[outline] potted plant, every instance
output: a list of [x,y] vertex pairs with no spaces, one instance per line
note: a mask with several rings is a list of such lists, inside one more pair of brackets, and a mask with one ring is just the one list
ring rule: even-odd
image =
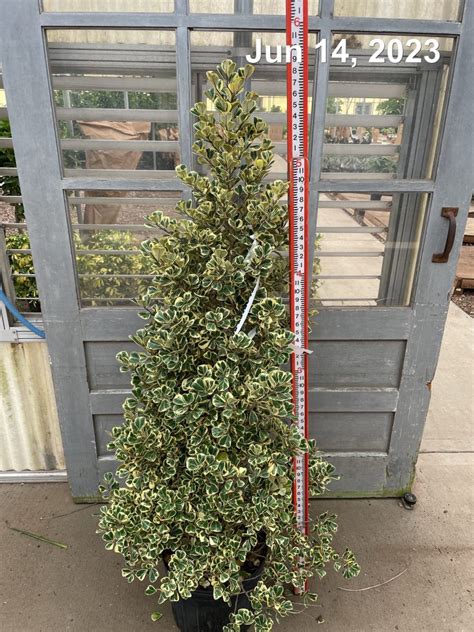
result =
[[[293,335],[288,329],[288,314],[280,295],[287,293],[288,263],[282,253],[288,246],[287,207],[280,203],[288,188],[285,181],[264,182],[273,162],[272,143],[266,136],[266,123],[255,115],[257,95],[244,89],[253,67],[238,68],[228,59],[207,76],[212,88],[205,94],[216,110],[209,112],[207,103],[197,103],[191,111],[196,116],[194,152],[209,174],[204,176],[179,165],[178,178],[192,189],[193,200],[181,200],[176,206],[183,219],[170,218],[158,211],[147,219],[163,232],[161,238],[145,240],[141,248],[155,276],[141,300],[146,325],[132,337],[138,351],[118,354],[122,370],[131,372],[132,394],[124,403],[124,424],[113,429],[111,446],[120,464],[116,475],[108,474],[103,492],[109,503],[101,508],[99,527],[107,548],[122,554],[126,562],[123,577],[147,582],[146,594],[158,596],[158,602],[171,601],[178,626],[184,631],[232,632],[253,625],[256,632],[270,631],[275,620],[294,611],[289,586],[302,593],[298,600],[307,606],[316,596],[304,590],[307,579],[324,576],[326,563],[331,563],[348,578],[359,571],[351,551],[338,555],[331,545],[337,527],[334,516],[324,514],[311,523],[309,537],[297,529],[292,501],[293,457],[301,452],[310,454],[311,495],[321,494],[334,476],[334,468],[318,454],[314,442],[303,439],[292,421],[292,374],[280,367],[289,360]],[[166,570],[162,577],[159,570],[162,559]]]

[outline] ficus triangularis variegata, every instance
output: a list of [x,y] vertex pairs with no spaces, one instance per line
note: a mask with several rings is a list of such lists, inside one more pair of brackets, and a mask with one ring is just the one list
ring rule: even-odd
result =
[[[311,522],[309,537],[297,529],[292,501],[293,458],[297,453],[310,452],[311,495],[322,494],[334,476],[334,468],[317,453],[315,443],[301,437],[292,421],[292,374],[281,368],[289,359],[293,335],[288,329],[288,312],[280,297],[287,291],[288,261],[282,254],[288,247],[288,208],[280,202],[288,190],[286,181],[265,181],[273,162],[272,143],[266,136],[267,124],[257,116],[257,94],[244,91],[253,67],[238,68],[228,59],[209,74],[208,103],[197,103],[191,111],[197,118],[193,148],[206,176],[179,165],[177,177],[192,189],[193,199],[177,203],[180,218],[171,218],[158,211],[147,218],[164,236],[146,240],[141,246],[154,278],[140,300],[146,325],[132,337],[138,350],[118,354],[122,370],[131,373],[132,394],[124,403],[124,424],[113,429],[111,446],[120,464],[116,475],[108,474],[103,492],[109,503],[102,507],[99,526],[107,548],[122,554],[126,561],[123,577],[147,581],[146,594],[157,594],[159,603],[189,598],[197,586],[212,586],[214,598],[230,601],[231,595],[242,592],[243,567],[257,543],[258,534],[265,533],[268,548],[263,573],[250,598],[253,610],[240,609],[232,615],[225,632],[239,631],[241,625],[253,625],[255,632],[270,631],[275,620],[294,611],[289,585],[304,590],[306,579],[323,576],[329,562],[349,578],[359,570],[350,550],[338,555],[331,544],[337,528],[334,515],[323,514]],[[169,572],[161,578],[158,568],[164,551],[169,555]],[[235,332],[258,282],[254,301],[239,333]],[[315,599],[314,593],[300,595],[297,608]]]

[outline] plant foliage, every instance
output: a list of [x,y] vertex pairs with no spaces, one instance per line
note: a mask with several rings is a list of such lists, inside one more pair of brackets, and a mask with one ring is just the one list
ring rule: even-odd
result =
[[6,246],[8,250],[16,250],[20,252],[8,252],[8,258],[11,272],[13,276],[13,284],[17,301],[17,305],[20,309],[35,312],[40,310],[39,295],[35,276],[21,276],[24,275],[34,275],[33,259],[31,253],[27,252],[30,248],[29,236],[24,232],[18,232],[6,235]]
[[[192,189],[193,201],[181,200],[176,207],[183,217],[175,220],[158,211],[148,217],[150,224],[164,231],[165,237],[145,241],[141,247],[155,276],[141,300],[146,325],[132,337],[138,350],[118,354],[122,370],[131,372],[132,394],[124,403],[124,424],[113,429],[111,447],[120,463],[116,476],[108,474],[103,492],[109,503],[101,508],[99,527],[107,548],[122,554],[126,562],[123,577],[147,582],[146,594],[157,594],[159,603],[189,598],[197,586],[212,587],[214,598],[231,602],[231,596],[242,592],[243,568],[252,558],[255,567],[262,563],[254,554],[260,534],[264,533],[268,550],[261,579],[250,595],[253,612],[242,608],[232,615],[225,632],[239,631],[241,625],[253,625],[256,632],[271,630],[274,621],[295,611],[287,588],[292,585],[304,592],[306,579],[323,576],[329,562],[349,577],[359,570],[351,552],[337,553],[331,544],[337,528],[335,516],[324,514],[311,524],[309,537],[297,529],[292,501],[293,456],[310,453],[311,495],[321,494],[334,476],[334,468],[317,453],[315,443],[302,438],[292,421],[292,374],[280,368],[289,359],[293,335],[288,329],[288,313],[280,297],[287,291],[287,260],[279,254],[287,248],[288,230],[287,207],[280,203],[288,188],[285,181],[264,182],[273,162],[272,143],[266,136],[266,123],[255,115],[257,94],[243,90],[254,68],[238,68],[228,59],[207,76],[212,88],[205,94],[216,110],[209,113],[207,103],[197,103],[191,111],[196,116],[194,152],[209,174],[203,176],[181,165],[177,169],[178,178]],[[236,329],[255,287],[255,300],[241,331]],[[160,579],[159,566],[162,556],[169,560],[169,572]],[[306,592],[300,599],[307,605],[315,596]]]
[[[0,176],[0,190],[7,196],[21,196],[18,176],[3,175],[5,176]],[[0,147],[0,168],[15,168],[16,164],[14,152],[13,148],[4,147]],[[3,118],[0,122],[0,137],[11,138],[11,131],[9,121]],[[23,204],[19,203],[12,204],[15,211],[15,221],[20,222],[24,221],[24,209]]]
[[[83,251],[75,257],[82,300],[89,305],[117,305],[118,300],[133,297],[144,289],[144,282],[139,276],[145,274],[145,259],[142,254],[132,255],[126,252],[135,249],[136,236],[129,231],[105,230],[98,225],[96,232],[89,234],[86,241],[78,232],[74,232],[73,239],[76,250]],[[27,232],[6,234],[6,245],[8,250],[25,250],[25,252],[10,252],[8,255],[11,273],[15,275],[13,281],[16,297],[20,299],[19,308],[30,311],[39,311],[39,300],[23,300],[27,297],[39,298],[35,276],[21,276],[35,274],[32,255],[26,251],[30,249],[30,242]],[[106,254],[107,250],[116,251],[114,254]],[[122,250],[124,254],[116,254],[116,252]]]
[[[76,255],[76,261],[82,299],[92,305],[97,303],[96,299],[114,299],[110,304],[117,305],[117,299],[134,297],[144,289],[144,282],[137,276],[131,276],[145,274],[144,256],[140,253],[131,255],[126,251],[136,250],[136,236],[132,232],[107,229],[101,229],[99,224],[96,232],[89,233],[87,239],[82,238],[78,231],[74,233],[75,249],[85,253]],[[102,306],[107,305],[107,301],[102,300],[98,303]],[[115,252],[113,254],[106,254],[107,249]],[[124,250],[123,254],[117,253]]]

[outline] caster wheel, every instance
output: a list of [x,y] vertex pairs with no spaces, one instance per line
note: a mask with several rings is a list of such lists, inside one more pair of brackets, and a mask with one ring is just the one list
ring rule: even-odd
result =
[[401,499],[401,503],[404,508],[408,510],[413,510],[416,504],[417,500],[416,496],[412,493],[408,492],[406,493],[405,493]]

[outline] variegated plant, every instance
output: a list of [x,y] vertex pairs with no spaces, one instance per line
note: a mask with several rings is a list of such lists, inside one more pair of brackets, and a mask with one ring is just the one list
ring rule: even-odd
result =
[[[108,474],[104,493],[109,503],[101,508],[100,529],[108,549],[121,553],[125,559],[124,578],[147,581],[146,594],[156,594],[159,603],[189,598],[195,588],[212,586],[214,598],[230,601],[232,595],[242,592],[243,566],[251,558],[256,566],[263,562],[253,551],[264,532],[268,549],[261,578],[250,596],[253,612],[242,608],[232,615],[226,632],[240,630],[240,625],[254,625],[255,632],[270,630],[275,620],[294,611],[289,586],[304,590],[306,579],[323,576],[328,562],[349,577],[359,572],[351,551],[338,554],[331,544],[337,528],[334,516],[324,514],[312,522],[308,538],[297,529],[292,501],[293,457],[299,453],[310,453],[311,495],[320,495],[334,476],[334,468],[317,454],[315,444],[302,438],[292,422],[292,374],[280,367],[289,360],[292,340],[287,311],[280,297],[287,291],[287,259],[281,254],[287,249],[288,229],[287,207],[280,202],[287,190],[286,181],[266,182],[274,158],[265,122],[256,116],[257,94],[245,91],[245,84],[254,71],[250,65],[239,69],[228,59],[207,76],[212,87],[206,94],[209,103],[197,103],[191,111],[196,117],[194,151],[207,176],[178,166],[178,178],[192,189],[193,201],[181,200],[176,207],[183,219],[171,218],[158,211],[147,219],[164,233],[162,237],[145,241],[141,247],[155,276],[141,302],[146,323],[132,338],[138,351],[120,353],[121,370],[131,372],[132,394],[124,403],[124,424],[113,429],[111,447],[120,463],[117,475]],[[169,562],[169,571],[161,578],[159,568],[163,554]],[[306,592],[297,601],[308,605],[316,596]],[[245,322],[241,320],[253,293],[254,300]]]

